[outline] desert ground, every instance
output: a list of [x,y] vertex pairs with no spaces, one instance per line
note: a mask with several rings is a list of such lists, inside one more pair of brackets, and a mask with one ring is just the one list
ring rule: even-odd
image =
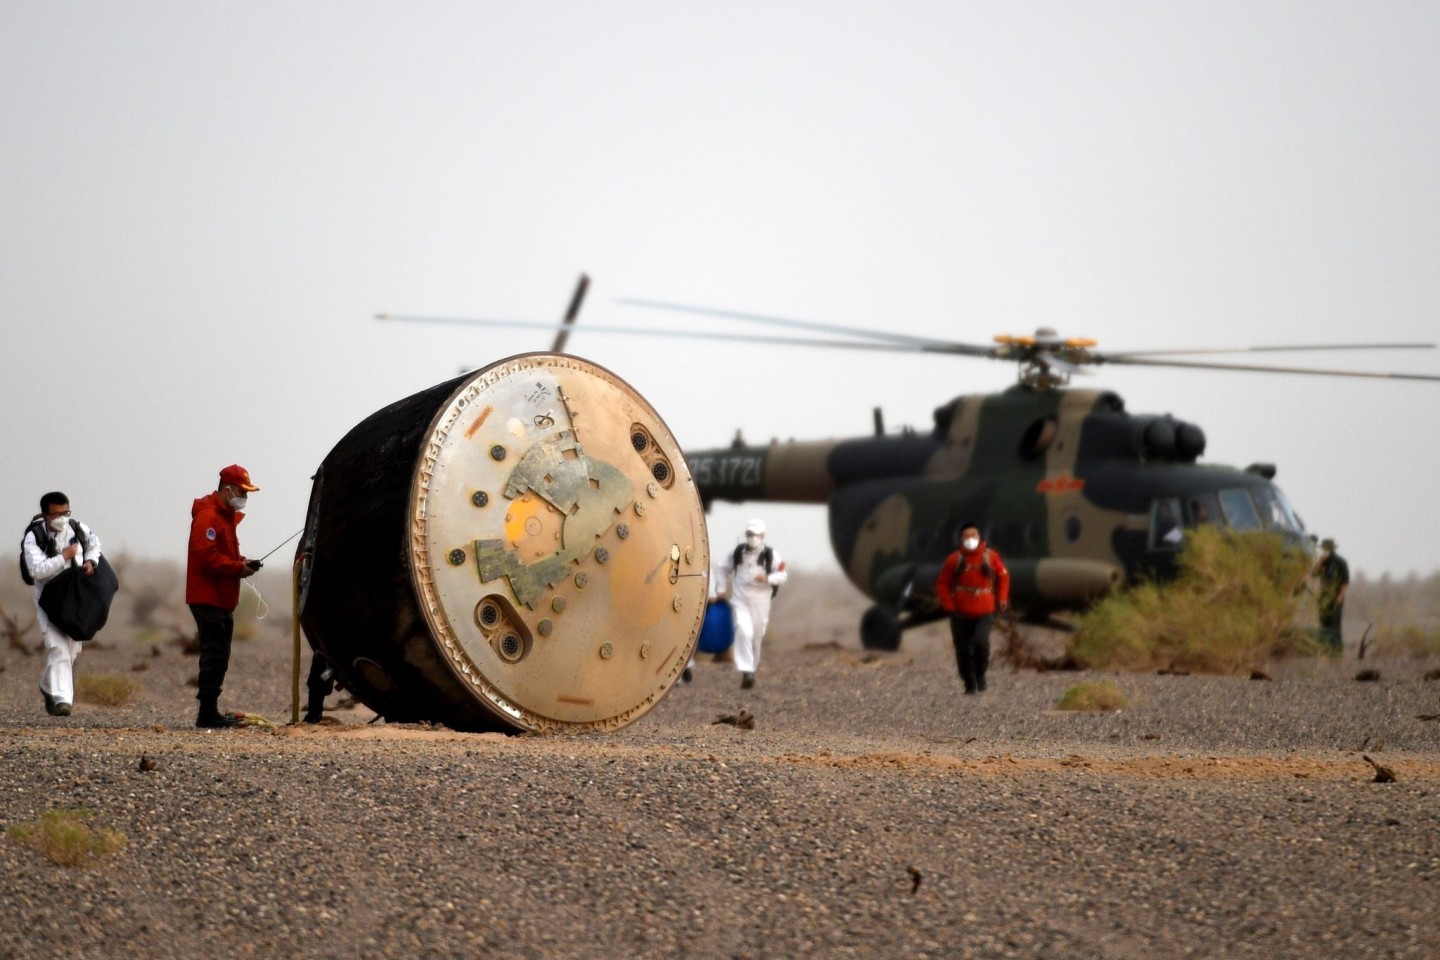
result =
[[[705,662],[645,717],[613,735],[543,737],[480,735],[385,722],[336,693],[323,726],[290,726],[289,588],[281,576],[260,583],[271,613],[236,645],[222,707],[260,714],[277,725],[216,732],[193,729],[195,659],[174,642],[189,626],[164,566],[129,564],[121,579],[151,586],[122,593],[110,624],[77,662],[77,675],[132,677],[140,691],[123,707],[80,702],[71,718],[46,717],[36,688],[42,660],[34,632],[0,648],[0,832],[36,821],[46,810],[84,808],[127,841],[117,853],[81,867],[59,867],[10,834],[0,841],[0,958],[334,957],[703,958],[836,957],[1440,957],[1440,681],[1425,679],[1440,662],[1395,654],[1269,664],[1267,677],[1013,671],[997,661],[986,695],[962,697],[946,632],[939,625],[910,633],[897,654],[862,652],[854,627],[865,601],[834,575],[795,576],[779,598],[756,688],[743,692],[730,665]],[[1104,676],[1130,700],[1121,712],[1079,713],[1053,709],[1066,687]],[[31,613],[24,589],[4,588],[4,612],[21,626]],[[746,711],[753,729],[713,721]],[[1394,781],[1375,782],[1378,763]]]

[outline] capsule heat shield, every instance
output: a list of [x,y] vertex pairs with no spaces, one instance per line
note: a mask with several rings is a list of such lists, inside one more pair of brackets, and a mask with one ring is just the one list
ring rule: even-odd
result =
[[663,697],[686,665],[704,619],[709,561],[702,506],[683,456],[668,428],[644,399],[615,374],[574,356],[531,354],[510,358],[390,405],[358,425],[329,453],[315,478],[305,536],[297,553],[299,572],[298,616],[311,642],[360,700],[391,720],[432,720],[463,730],[614,730],[641,716]]

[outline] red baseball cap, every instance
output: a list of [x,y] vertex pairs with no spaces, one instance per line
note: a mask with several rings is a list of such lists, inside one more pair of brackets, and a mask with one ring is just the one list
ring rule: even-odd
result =
[[222,469],[219,476],[220,484],[232,484],[240,487],[246,491],[258,491],[259,487],[252,483],[248,470],[235,463]]

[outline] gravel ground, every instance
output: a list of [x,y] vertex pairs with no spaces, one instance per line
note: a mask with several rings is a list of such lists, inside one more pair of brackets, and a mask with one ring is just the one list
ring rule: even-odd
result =
[[[1113,675],[1132,706],[1104,715],[1055,712],[1060,692],[1087,675],[993,670],[990,693],[962,698],[946,636],[936,627],[910,634],[901,653],[869,659],[851,637],[860,601],[837,583],[782,597],[756,689],[742,692],[728,665],[707,663],[645,718],[612,736],[513,738],[373,723],[365,708],[336,709],[324,727],[194,731],[193,657],[118,630],[80,658],[79,674],[131,674],[144,685],[136,703],[115,709],[81,703],[71,719],[46,718],[36,688],[41,658],[0,650],[0,828],[30,822],[49,808],[86,807],[129,840],[121,853],[89,868],[58,868],[12,838],[0,842],[0,957],[666,957],[1440,957],[1440,720],[1440,683],[1424,680],[1435,661],[1299,662],[1273,666],[1271,678]],[[289,718],[289,635],[275,627],[237,645],[222,706]],[[756,718],[752,731],[711,721],[744,709]],[[1396,783],[1377,783],[1362,753],[1394,770]],[[1355,681],[1360,665],[1380,670],[1378,682]]]

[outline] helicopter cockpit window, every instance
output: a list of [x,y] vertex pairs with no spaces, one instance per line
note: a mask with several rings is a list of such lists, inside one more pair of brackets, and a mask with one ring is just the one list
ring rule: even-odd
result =
[[1290,523],[1290,529],[1300,533],[1304,532],[1305,526],[1281,490],[1275,486],[1273,493],[1277,502]]
[[1233,489],[1219,492],[1219,497],[1224,514],[1230,526],[1238,530],[1259,530],[1262,525],[1260,516],[1248,493],[1243,489]]
[[1167,497],[1154,500],[1151,505],[1149,546],[1150,550],[1173,550],[1179,547],[1183,539],[1183,533],[1181,521],[1180,500],[1176,497]]
[[1188,525],[1195,526],[1206,524],[1219,526],[1223,525],[1223,521],[1218,498],[1214,494],[1204,493],[1190,497],[1186,500]]
[[1299,532],[1298,528],[1280,500],[1273,491],[1266,489],[1256,489],[1251,492],[1262,521],[1266,529],[1288,532]]

